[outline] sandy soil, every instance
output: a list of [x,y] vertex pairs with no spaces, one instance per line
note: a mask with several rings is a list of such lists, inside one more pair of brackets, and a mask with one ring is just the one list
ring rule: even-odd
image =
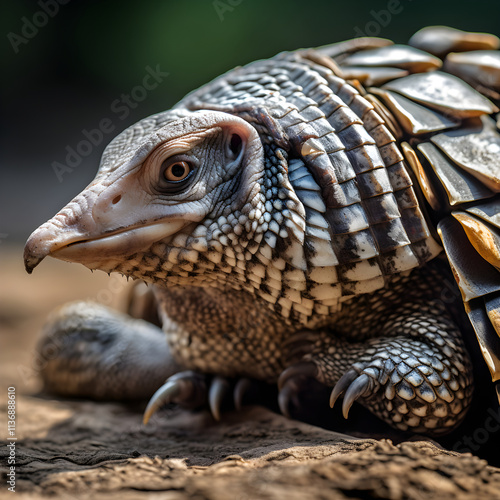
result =
[[107,304],[118,304],[126,282],[116,277],[109,278],[103,273],[91,273],[79,266],[48,260],[31,277],[23,273],[20,248],[2,247],[0,257],[0,321],[1,335],[0,366],[3,395],[0,406],[2,473],[0,498],[7,498],[6,472],[7,442],[6,403],[7,387],[15,386],[17,399],[16,440],[16,492],[19,499],[36,499],[49,495],[53,498],[162,499],[292,499],[389,498],[393,499],[462,498],[500,498],[500,471],[475,456],[448,451],[429,441],[415,439],[394,445],[390,440],[353,437],[285,418],[262,407],[252,406],[239,413],[227,412],[220,423],[215,423],[207,412],[191,413],[175,410],[165,410],[157,414],[146,428],[141,423],[141,406],[61,400],[39,395],[40,387],[33,355],[36,336],[48,311],[62,302],[79,298],[92,298]]

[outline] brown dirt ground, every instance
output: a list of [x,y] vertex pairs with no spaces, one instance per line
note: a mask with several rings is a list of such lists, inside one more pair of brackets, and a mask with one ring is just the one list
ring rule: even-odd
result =
[[82,267],[48,260],[30,278],[22,269],[21,248],[0,248],[0,324],[1,332],[0,369],[3,391],[0,407],[2,474],[0,499],[8,496],[5,472],[7,450],[6,397],[8,387],[15,386],[17,395],[16,454],[16,491],[20,499],[36,499],[48,496],[64,499],[208,499],[305,499],[384,498],[397,499],[460,498],[483,499],[500,498],[500,471],[475,456],[447,451],[429,441],[413,440],[395,445],[388,439],[357,438],[284,418],[260,406],[247,407],[242,413],[231,412],[224,415],[221,423],[215,423],[206,412],[194,414],[177,410],[164,411],[156,415],[147,427],[141,425],[141,408],[128,405],[61,400],[38,396],[40,388],[33,356],[36,336],[48,311],[62,302],[79,298],[94,298],[108,304],[117,304],[124,288],[124,280],[99,273],[91,274]]

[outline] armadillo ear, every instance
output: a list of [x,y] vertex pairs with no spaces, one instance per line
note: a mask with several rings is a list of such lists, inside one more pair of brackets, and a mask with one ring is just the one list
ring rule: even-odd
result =
[[244,120],[228,115],[228,119],[224,119],[218,122],[217,126],[221,128],[225,138],[224,142],[226,155],[230,161],[239,157],[242,152],[244,152],[248,144],[258,136],[254,127]]
[[229,148],[231,153],[236,157],[238,156],[242,148],[243,142],[243,140],[239,134],[235,132],[235,133],[231,134],[229,142]]
[[241,130],[234,130],[230,127],[229,129],[225,131],[225,139],[224,144],[225,150],[225,154],[228,161],[232,161],[239,158],[240,154],[247,144],[247,140],[245,140],[244,136],[241,132]]

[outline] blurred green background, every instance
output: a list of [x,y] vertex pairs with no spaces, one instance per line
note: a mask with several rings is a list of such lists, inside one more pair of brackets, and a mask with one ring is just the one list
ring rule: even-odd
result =
[[[2,77],[0,83],[2,100],[0,150],[0,242],[15,243],[24,241],[33,229],[50,217],[93,179],[103,148],[118,132],[147,115],[167,109],[188,92],[233,67],[286,50],[321,45],[354,37],[360,33],[385,37],[403,43],[417,30],[425,25],[444,24],[467,30],[491,32],[500,35],[500,1],[363,0],[359,1],[293,0],[277,2],[260,0],[135,1],[121,0],[80,1],[74,0],[2,1],[0,24],[3,41],[1,47]],[[94,130],[105,117],[111,120],[113,131],[105,134],[75,168],[58,178],[53,169],[53,162],[64,164],[68,147],[75,149],[85,137],[84,130]],[[135,97],[123,109],[124,97],[141,84],[149,66],[167,74],[155,89],[146,92],[135,90]],[[117,113],[117,99],[123,112]]]

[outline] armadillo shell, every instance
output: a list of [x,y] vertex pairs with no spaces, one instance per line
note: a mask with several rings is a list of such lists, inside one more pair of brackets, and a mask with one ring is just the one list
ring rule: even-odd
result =
[[411,37],[408,43],[412,46],[428,52],[442,58],[451,52],[459,52],[481,50],[495,50],[499,48],[500,44],[500,40],[494,35],[483,33],[472,33],[444,26],[429,26],[420,30]]
[[[263,237],[274,250],[256,252],[256,258],[265,265],[277,258],[283,268],[293,266],[295,274],[283,271],[283,289],[268,287],[264,298],[308,316],[314,307],[331,314],[342,300],[381,288],[396,274],[427,262],[441,251],[429,222],[453,213],[439,223],[438,229],[488,365],[495,380],[500,377],[500,342],[494,328],[500,332],[495,299],[500,292],[500,278],[498,274],[500,205],[497,195],[500,135],[489,115],[499,112],[494,103],[456,76],[435,70],[442,64],[432,55],[408,47],[394,46],[385,40],[366,38],[312,50],[284,53],[268,61],[260,61],[235,70],[187,96],[177,107],[191,109],[214,109],[240,115],[254,124],[265,145],[282,141],[289,154],[288,181],[305,213],[300,216],[292,210],[282,210],[289,239],[298,242],[278,254],[275,235],[266,233]],[[441,46],[435,38],[436,31],[428,30],[413,38],[416,45],[431,36],[435,50],[420,45],[431,53],[495,48],[498,38],[489,36],[472,36],[449,29]],[[311,285],[304,300],[301,277],[305,275]],[[487,92],[495,91],[496,79]],[[362,88],[359,81],[371,88]],[[431,217],[422,217],[426,210]]]
[[463,81],[451,75],[437,71],[429,73],[414,74],[385,84],[382,88],[396,92],[413,101],[430,107],[449,116],[460,119],[494,113],[498,110],[495,105]]
[[403,69],[415,73],[433,70],[442,67],[442,61],[428,53],[415,48],[403,45],[389,45],[389,46],[368,50],[357,52],[345,58],[342,62],[343,65],[352,66],[383,67],[388,66]]
[[425,160],[421,158],[422,162],[426,161],[433,170],[444,189],[450,205],[452,206],[493,197],[495,193],[486,187],[483,183],[467,172],[460,168],[439,151],[434,144],[428,142],[418,144],[417,149],[421,153]]
[[441,237],[445,251],[451,266],[466,306],[466,310],[473,326],[482,352],[494,381],[500,380],[500,303],[497,299],[500,295],[500,274],[497,268],[488,263],[476,250],[460,223],[452,217],[447,217],[438,223],[438,231]]
[[489,117],[484,117],[480,120],[476,120],[471,126],[445,132],[432,136],[431,141],[455,163],[478,179],[494,192],[500,192],[500,137],[495,125]]
[[406,76],[410,73],[406,70],[392,67],[374,67],[352,66],[342,66],[342,71],[343,75],[347,80],[356,79],[366,86],[376,86],[381,85],[389,81]]
[[444,65],[444,70],[461,78],[474,86],[479,84],[500,92],[500,53],[497,51],[473,51],[464,53],[452,53],[447,56]]
[[381,98],[386,105],[393,113],[407,134],[416,135],[426,134],[457,127],[461,122],[457,119],[452,119],[441,114],[433,110],[416,103],[395,92],[374,88],[367,89]]

